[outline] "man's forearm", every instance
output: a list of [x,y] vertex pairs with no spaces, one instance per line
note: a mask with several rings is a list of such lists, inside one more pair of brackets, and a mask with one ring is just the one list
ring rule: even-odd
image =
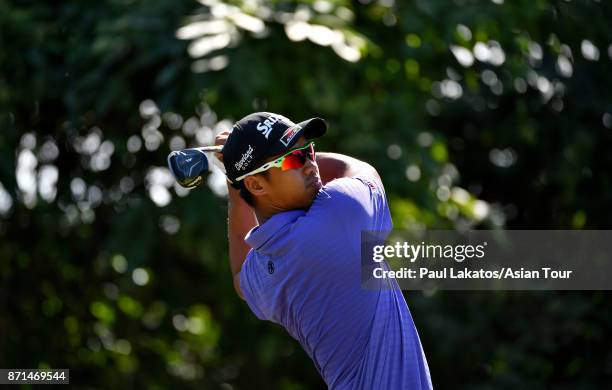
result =
[[349,156],[336,153],[317,152],[317,158],[316,158],[322,182],[325,184],[337,178],[348,177],[352,177],[364,173],[369,175],[373,174],[378,177],[376,170],[369,164]]
[[258,224],[254,213],[252,209],[240,196],[239,191],[228,185],[228,230],[229,252],[230,264],[232,275],[236,275],[241,269],[243,263],[250,249],[244,240],[245,235],[255,226]]

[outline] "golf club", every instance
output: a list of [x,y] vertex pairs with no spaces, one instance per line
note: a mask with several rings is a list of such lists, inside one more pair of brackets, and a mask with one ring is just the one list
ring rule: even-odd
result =
[[221,152],[223,146],[205,146],[207,147],[192,148],[176,151],[172,151],[168,156],[167,160],[169,169],[179,184],[183,187],[191,189],[196,187],[202,183],[204,178],[209,172],[209,163],[205,152]]

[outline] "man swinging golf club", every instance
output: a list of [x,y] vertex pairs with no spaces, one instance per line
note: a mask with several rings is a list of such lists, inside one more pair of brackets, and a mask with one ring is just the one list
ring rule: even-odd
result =
[[219,134],[214,143],[223,146],[222,153],[216,154],[223,162],[228,179],[229,197],[229,255],[235,289],[258,318],[280,324],[299,342],[310,357],[330,389],[428,389],[432,387],[428,366],[416,329],[405,301],[397,286],[369,291],[360,287],[361,231],[390,231],[392,224],[384,189],[378,173],[369,164],[344,155],[332,153],[315,153],[314,139],[324,135],[328,127],[321,118],[313,118],[296,124],[279,114],[261,112],[248,115],[233,125],[233,129]]

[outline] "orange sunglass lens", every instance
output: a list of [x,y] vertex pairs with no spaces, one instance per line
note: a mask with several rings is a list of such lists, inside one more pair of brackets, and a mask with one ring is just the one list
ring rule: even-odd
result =
[[304,156],[302,151],[297,151],[293,153],[286,156],[285,157],[282,163],[281,170],[286,171],[284,170],[303,168],[305,162],[304,158],[301,158],[300,155]]

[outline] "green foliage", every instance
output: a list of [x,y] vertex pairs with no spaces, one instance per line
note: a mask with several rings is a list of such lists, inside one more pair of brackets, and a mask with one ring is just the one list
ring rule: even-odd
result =
[[[173,184],[164,166],[169,149],[211,142],[213,134],[252,110],[272,110],[298,120],[319,114],[330,122],[330,132],[317,146],[365,159],[377,167],[384,180],[396,227],[607,228],[610,223],[612,120],[610,65],[612,34],[606,24],[612,14],[609,3],[592,1],[271,1],[154,1],[108,0],[95,3],[69,2],[62,4],[0,1],[0,197],[0,368],[70,367],[72,383],[103,388],[320,388],[324,387],[307,355],[281,328],[258,321],[233,291],[227,262],[225,201],[220,193],[200,189],[187,194]],[[432,295],[415,292],[406,295],[429,361],[434,383],[439,388],[600,387],[612,377],[605,335],[611,324],[609,301],[605,293],[439,293]],[[213,175],[209,186],[216,191],[221,177]]]

